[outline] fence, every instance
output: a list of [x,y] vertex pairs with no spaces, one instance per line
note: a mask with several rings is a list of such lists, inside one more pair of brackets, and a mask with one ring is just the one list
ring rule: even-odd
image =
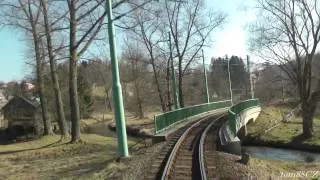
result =
[[230,107],[232,105],[231,100],[225,100],[227,101],[223,101],[208,103],[202,104],[194,106],[183,108],[165,113],[158,115],[157,114],[154,118],[155,124],[155,134],[159,133],[165,130],[186,119],[187,118],[206,112],[219,109],[224,108]]
[[259,100],[257,99],[250,99],[245,101],[244,101],[237,104],[231,107],[228,112],[228,121],[230,130],[236,135],[237,133],[237,123],[241,123],[236,121],[239,119],[237,118],[239,113],[247,109],[254,107],[259,106]]

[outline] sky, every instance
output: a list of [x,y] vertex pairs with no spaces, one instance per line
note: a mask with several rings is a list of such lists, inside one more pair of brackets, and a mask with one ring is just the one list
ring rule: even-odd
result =
[[247,44],[248,34],[246,30],[247,25],[255,20],[255,13],[252,9],[253,4],[254,4],[252,0],[227,0],[223,1],[219,0],[207,0],[207,4],[212,8],[217,9],[227,14],[227,20],[222,29],[213,32],[212,38],[213,42],[210,49],[207,52],[207,59],[210,59],[210,57],[216,57],[228,55],[228,56],[235,55],[240,56],[244,58],[246,55],[250,55]]
[[12,31],[11,29],[7,28],[4,28],[0,29],[0,81],[9,82],[7,81],[15,80],[19,80],[23,78],[25,74],[24,71],[25,67],[24,56],[24,43],[19,36],[16,31]]
[[[247,24],[255,20],[255,14],[251,7],[254,1],[255,0],[206,0],[208,7],[224,12],[228,15],[226,24],[224,24],[223,28],[214,31],[211,38],[213,42],[210,48],[205,49],[205,53],[206,63],[209,64],[211,57],[227,56],[236,55],[244,58],[251,53],[249,53],[246,41],[248,37],[245,28]],[[27,66],[25,62],[26,42],[22,40],[21,34],[14,30],[7,28],[0,28],[0,81],[8,82],[14,80],[20,80],[31,71],[27,71]]]

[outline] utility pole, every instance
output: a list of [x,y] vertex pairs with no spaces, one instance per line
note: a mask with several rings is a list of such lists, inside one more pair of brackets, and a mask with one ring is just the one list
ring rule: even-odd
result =
[[180,105],[178,99],[178,94],[176,86],[176,82],[175,73],[173,60],[172,49],[171,35],[170,30],[168,33],[169,37],[169,41],[170,57],[171,62],[172,78],[172,91],[174,98],[174,105],[175,109],[179,109],[180,107]]
[[109,42],[111,59],[112,71],[112,88],[114,105],[114,109],[116,124],[116,130],[117,134],[118,142],[119,153],[120,157],[127,157],[129,156],[127,140],[124,111],[122,94],[122,90],[120,80],[118,63],[116,51],[116,46],[115,35],[114,24],[112,14],[112,0],[107,0],[106,3],[106,8],[108,19],[108,28]]
[[203,67],[204,71],[205,86],[205,102],[208,103],[210,102],[209,92],[208,87],[208,83],[206,69],[205,63],[204,52],[202,48]]
[[228,72],[229,84],[230,98],[232,104],[233,106],[233,102],[232,87],[231,81],[230,68],[230,60],[229,60],[227,55],[226,54],[226,59],[228,62]]
[[247,65],[250,81],[248,82],[250,82],[251,96],[252,99],[254,99],[254,92],[252,79],[250,70],[250,66],[249,55],[247,55]]

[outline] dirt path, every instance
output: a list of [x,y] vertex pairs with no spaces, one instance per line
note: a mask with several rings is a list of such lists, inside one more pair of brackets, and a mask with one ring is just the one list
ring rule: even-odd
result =
[[117,137],[116,132],[115,132],[111,130],[110,130],[108,126],[109,122],[103,122],[99,123],[88,125],[86,132],[92,134],[97,134],[103,136],[113,137]]

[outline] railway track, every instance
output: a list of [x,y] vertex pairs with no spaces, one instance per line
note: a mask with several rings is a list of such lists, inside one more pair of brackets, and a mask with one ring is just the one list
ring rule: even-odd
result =
[[170,140],[168,144],[160,154],[153,165],[153,170],[158,166],[158,171],[156,176],[150,176],[146,179],[160,179],[164,180],[179,179],[211,179],[211,177],[215,177],[213,172],[215,167],[214,162],[213,156],[213,152],[215,149],[215,143],[216,133],[207,133],[219,127],[214,125],[216,124],[217,120],[227,115],[224,113],[201,119],[195,123],[188,126],[180,130],[179,129],[177,134]]
[[216,171],[216,165],[214,157],[214,151],[218,150],[217,149],[216,147],[217,143],[219,129],[222,125],[227,119],[227,115],[223,115],[214,121],[209,124],[202,134],[202,136],[200,140],[199,153],[199,158],[201,173],[201,179],[204,180],[216,179],[218,176],[219,172]]

